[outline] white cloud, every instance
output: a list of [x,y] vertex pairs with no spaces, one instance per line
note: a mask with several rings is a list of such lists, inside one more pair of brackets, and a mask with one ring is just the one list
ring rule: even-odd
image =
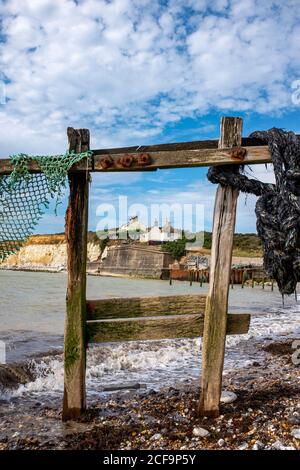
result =
[[264,0],[173,0],[163,4],[156,0],[83,0],[75,2],[71,0],[9,0],[1,4],[4,40],[1,44],[2,53],[0,61],[2,73],[8,79],[7,90],[8,102],[0,110],[0,133],[4,138],[3,153],[18,151],[20,147],[29,152],[59,152],[66,146],[64,133],[67,125],[91,127],[95,146],[118,145],[151,139],[162,132],[165,125],[187,116],[194,117],[213,109],[244,111],[253,110],[264,113],[274,112],[291,105],[289,83],[299,70],[300,58],[298,53],[300,30],[299,0]]
[[[151,225],[151,208],[154,205],[170,205],[179,204],[183,212],[183,205],[188,204],[192,205],[192,209],[191,216],[195,216],[197,203],[203,205],[204,209],[204,215],[205,229],[211,231],[212,227],[214,203],[217,186],[210,183],[202,178],[198,170],[195,176],[195,170],[189,169],[185,169],[182,174],[182,179],[177,175],[167,174],[162,171],[158,179],[153,179],[147,175],[143,175],[144,181],[152,183],[152,187],[146,191],[142,181],[133,188],[127,185],[119,186],[117,192],[115,186],[110,187],[106,186],[104,190],[92,187],[91,196],[90,218],[91,222],[91,229],[95,230],[96,224],[100,219],[96,214],[98,206],[102,204],[113,204],[116,214],[118,214],[119,200],[119,195],[128,197],[128,208],[134,204],[143,204],[147,209],[147,217],[141,213],[140,218],[145,225]],[[254,214],[255,205],[257,198],[251,195],[245,195],[240,193],[238,204],[236,227],[237,232],[256,232],[256,224]],[[123,217],[117,224],[123,224],[127,221],[126,214],[122,213]],[[185,220],[190,223],[190,218]],[[159,221],[164,224],[164,219]],[[250,174],[251,178],[256,175]],[[127,216],[136,214],[131,213]]]
[[[40,153],[62,152],[66,147],[66,126],[90,127],[92,137],[92,148],[144,143],[155,138],[165,140],[163,132],[167,124],[170,139],[201,138],[201,134],[215,131],[209,123],[189,131],[182,129],[176,130],[176,123],[187,117],[195,118],[216,109],[225,112],[230,110],[274,114],[292,107],[290,86],[293,80],[299,78],[300,60],[299,52],[300,30],[299,0],[172,0],[161,2],[157,0],[32,0],[7,0],[0,3],[0,13],[2,17],[2,35],[0,63],[0,78],[6,78],[7,103],[0,106],[1,156],[19,152]],[[95,196],[108,197],[107,187],[127,184],[134,185],[142,178],[139,173],[131,175],[108,175],[94,176]],[[199,194],[190,189],[179,191],[174,182],[174,187],[167,187],[161,198],[167,200],[185,198],[186,202],[200,195],[206,201],[207,213],[212,210],[214,186],[200,187]],[[239,204],[245,226],[255,200],[250,198],[246,208]],[[254,176],[270,181],[272,174],[255,167]],[[153,198],[155,189],[149,195]]]

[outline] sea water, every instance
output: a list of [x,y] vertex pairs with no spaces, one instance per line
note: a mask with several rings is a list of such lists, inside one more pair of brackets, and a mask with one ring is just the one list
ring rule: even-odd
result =
[[[67,278],[66,273],[48,273],[5,271],[0,271],[1,298],[0,307],[0,340],[6,344],[6,363],[19,363],[28,361],[36,379],[11,392],[1,390],[2,396],[7,398],[25,395],[30,396],[40,396],[44,394],[48,396],[61,397],[63,386],[63,367],[62,356],[65,298]],[[144,384],[149,388],[159,389],[160,387],[199,378],[201,363],[201,339],[177,339],[173,340],[127,342],[90,345],[87,355],[87,389],[90,400],[106,387],[127,383],[137,383]],[[243,344],[253,338],[271,338],[281,335],[289,335],[299,329],[300,305],[294,297],[286,298],[284,307],[281,296],[276,287],[272,293],[270,286],[252,288],[237,286],[230,290],[229,303],[229,311],[233,313],[251,313],[251,324],[248,334],[228,336],[224,371],[246,366],[259,358],[260,351],[254,348],[249,354],[249,348],[244,352]],[[89,299],[120,297],[171,295],[207,293],[207,285],[200,287],[199,283],[175,282],[170,286],[168,281],[132,279],[88,276],[87,295]]]

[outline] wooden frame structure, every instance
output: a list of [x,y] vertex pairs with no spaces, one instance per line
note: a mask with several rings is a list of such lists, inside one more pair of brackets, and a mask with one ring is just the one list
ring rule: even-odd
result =
[[[89,172],[132,171],[154,171],[158,169],[194,167],[218,165],[272,163],[268,148],[255,139],[242,138],[242,118],[224,117],[221,121],[221,133],[219,141],[214,140],[116,149],[94,150],[91,157],[73,166],[69,173],[70,194],[65,226],[68,260],[68,282],[66,302],[64,357],[65,383],[64,388],[63,421],[78,418],[86,408],[86,389],[85,384],[86,362],[86,350],[88,342],[94,342],[203,336],[201,397],[199,403],[199,415],[218,416],[221,391],[226,335],[247,333],[251,316],[247,314],[228,314],[228,296],[238,191],[229,187],[218,186],[215,203],[209,291],[208,295],[137,298],[86,301],[86,280]],[[69,150],[77,152],[82,152],[90,149],[89,130],[68,128]],[[8,174],[14,169],[9,159],[0,160],[0,175]],[[40,172],[38,164],[31,161],[29,171]]]

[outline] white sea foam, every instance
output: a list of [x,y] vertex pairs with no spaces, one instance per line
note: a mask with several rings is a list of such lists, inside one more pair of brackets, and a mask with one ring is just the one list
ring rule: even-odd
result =
[[[133,383],[137,382],[146,384],[155,389],[188,379],[196,379],[200,376],[201,356],[201,339],[182,339],[176,340],[133,342],[91,346],[88,352],[87,375],[87,390],[90,397],[100,393],[104,387],[115,384]],[[246,367],[252,364],[253,360],[258,358],[259,352],[254,349],[252,357],[245,355],[239,345],[241,341],[246,341],[251,338],[275,337],[277,335],[287,335],[299,328],[300,306],[295,304],[293,308],[285,309],[275,309],[265,314],[254,316],[248,335],[235,335],[227,337],[227,350],[225,364],[225,371],[237,367]],[[32,361],[32,367],[37,377],[34,381],[19,387],[11,396],[17,396],[47,393],[54,396],[61,395],[63,388],[63,365],[61,356],[53,358],[47,358],[41,361]]]
[[[29,273],[12,273],[3,276],[4,288],[4,309],[0,313],[0,321],[4,326],[2,336],[8,345],[8,352],[16,363],[26,357],[32,357],[32,353],[42,353],[45,357],[30,361],[36,379],[12,392],[2,392],[2,398],[7,396],[18,397],[26,395],[61,397],[63,389],[63,368],[62,355],[48,356],[44,352],[62,346],[62,333],[63,321],[65,280],[61,275]],[[136,383],[145,383],[149,387],[157,389],[163,385],[173,385],[181,381],[199,378],[201,366],[201,339],[196,339],[172,340],[96,345],[90,347],[87,356],[87,389],[90,397],[100,393],[103,388],[113,384]],[[243,342],[251,338],[273,337],[277,335],[286,335],[299,329],[300,321],[300,306],[292,297],[286,300],[286,307],[283,308],[281,297],[276,290],[272,292],[266,286],[266,290],[235,287],[230,293],[230,313],[249,312],[252,316],[250,329],[248,335],[228,336],[225,363],[225,372],[232,368],[247,367],[262,353],[254,348],[251,353],[243,351]],[[101,291],[103,295],[109,295],[110,290],[120,289],[119,295],[138,295],[150,295],[171,295],[175,292],[186,293],[203,293],[204,289],[195,284],[191,287],[186,283],[176,283],[172,286],[162,281],[142,281],[93,278],[90,282],[89,298],[98,298]],[[24,286],[19,297],[15,289],[9,290],[11,286],[19,285],[23,282]],[[37,285],[38,298],[32,295],[32,285]],[[45,307],[44,297],[51,298],[51,302]],[[7,315],[7,311],[14,311],[17,305],[16,314]],[[17,323],[19,327],[19,331],[13,331]],[[27,291],[26,303],[23,299]],[[26,326],[32,328],[26,332]],[[53,297],[53,291],[58,294]]]

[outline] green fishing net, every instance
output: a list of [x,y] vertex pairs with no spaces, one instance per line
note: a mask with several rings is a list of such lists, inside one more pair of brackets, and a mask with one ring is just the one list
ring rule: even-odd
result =
[[[50,156],[31,156],[24,154],[18,154],[10,157],[13,165],[13,172],[8,175],[0,176],[0,263],[8,256],[19,250],[29,236],[33,234],[34,230],[46,209],[49,207],[50,200],[56,198],[55,211],[66,188],[67,175],[70,168],[84,158],[91,156],[92,152],[89,151],[77,154],[73,152],[62,155]],[[29,173],[29,164],[32,162],[36,162],[41,169],[41,173]]]

